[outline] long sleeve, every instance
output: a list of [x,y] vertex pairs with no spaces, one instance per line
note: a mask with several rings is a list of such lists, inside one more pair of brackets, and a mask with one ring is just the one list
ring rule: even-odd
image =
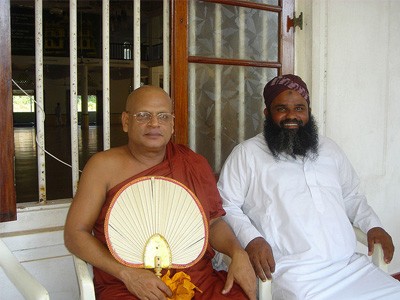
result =
[[[253,200],[249,202],[248,192],[255,161],[242,145],[237,145],[229,156],[224,165],[221,171],[218,183],[218,187],[223,201],[223,207],[226,212],[224,218],[232,228],[239,240],[244,249],[251,240],[262,235],[256,228],[250,220],[248,216],[244,211],[254,206]],[[251,199],[257,201],[261,199]]]
[[365,195],[361,189],[361,182],[356,172],[344,152],[339,147],[334,144],[337,148],[335,149],[337,153],[340,178],[342,190],[342,194],[346,212],[351,223],[366,233],[370,229],[374,227],[382,227],[380,219],[368,203]]

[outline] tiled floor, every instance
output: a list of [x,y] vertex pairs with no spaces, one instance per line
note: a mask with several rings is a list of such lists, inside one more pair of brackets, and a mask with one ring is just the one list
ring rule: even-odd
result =
[[[38,201],[38,176],[37,157],[36,153],[37,149],[35,140],[36,138],[34,127],[14,127],[15,154],[15,174],[17,203]],[[46,194],[48,200],[68,198],[72,197],[72,177],[70,168],[48,155],[46,155]],[[69,164],[71,161],[70,131],[69,127],[64,126],[62,127],[45,127],[45,147],[48,152]],[[79,169],[82,170],[89,157],[103,148],[102,127],[90,126],[88,131],[84,131],[79,128]],[[120,125],[112,125],[111,132],[111,147],[121,145],[126,143],[126,135],[122,130]]]

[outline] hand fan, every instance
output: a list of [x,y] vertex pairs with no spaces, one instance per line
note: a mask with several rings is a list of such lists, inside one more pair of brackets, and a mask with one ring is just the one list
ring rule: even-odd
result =
[[206,249],[208,240],[208,222],[202,207],[194,193],[181,183],[173,179],[160,176],[145,176],[129,182],[118,191],[112,200],[105,219],[105,234],[108,247],[114,258],[124,265],[139,268],[155,268],[157,276],[161,275],[161,268],[173,268],[180,269],[192,266],[202,257]]

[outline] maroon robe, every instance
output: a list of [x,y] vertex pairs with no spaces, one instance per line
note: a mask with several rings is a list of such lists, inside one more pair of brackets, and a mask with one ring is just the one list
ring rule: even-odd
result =
[[[167,146],[166,153],[166,157],[163,162],[132,177],[122,182],[111,189],[107,192],[106,199],[95,225],[93,231],[96,238],[106,245],[104,230],[104,224],[107,211],[114,196],[122,186],[137,178],[144,176],[163,176],[175,179],[188,187],[197,197],[201,203],[208,221],[212,219],[217,218],[225,214],[220,196],[216,186],[215,178],[211,168],[204,157],[194,152],[185,146],[170,142]],[[203,293],[196,291],[193,299],[197,300],[224,299],[247,299],[241,288],[236,283],[228,295],[222,295],[221,292],[225,284],[227,274],[223,271],[218,272],[213,269],[211,260],[215,253],[209,244],[202,259],[193,266],[185,269],[179,270],[171,269],[170,278],[178,271],[183,271],[191,277],[192,283],[196,285]],[[138,299],[129,292],[122,281],[97,268],[94,268],[94,279],[96,294],[96,299]]]

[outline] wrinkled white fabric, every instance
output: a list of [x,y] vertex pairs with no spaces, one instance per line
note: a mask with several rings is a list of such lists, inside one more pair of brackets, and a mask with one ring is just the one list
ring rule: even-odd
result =
[[[388,275],[373,266],[366,257],[356,253],[356,238],[351,224],[365,232],[374,227],[382,227],[380,220],[368,204],[364,195],[360,190],[360,181],[353,168],[343,152],[333,141],[325,137],[320,137],[318,158],[314,161],[309,158],[295,159],[290,156],[280,156],[279,161],[271,155],[262,133],[235,147],[222,168],[218,184],[226,214],[224,218],[230,225],[244,247],[256,237],[264,237],[272,248],[276,264],[272,287],[274,299],[378,299],[400,299],[400,284]],[[366,291],[365,284],[373,284],[368,287],[373,292],[387,283],[393,296],[397,290],[397,298],[383,298],[389,290],[383,290],[378,298],[374,294],[364,295]]]

